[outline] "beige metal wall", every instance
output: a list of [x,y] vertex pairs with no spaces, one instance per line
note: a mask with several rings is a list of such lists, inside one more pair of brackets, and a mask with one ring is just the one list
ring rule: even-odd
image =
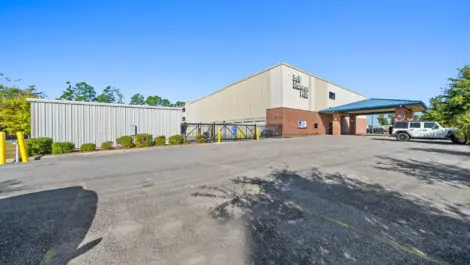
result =
[[[365,97],[353,91],[346,89],[287,64],[282,63],[240,81],[212,94],[192,102],[187,102],[185,106],[185,111],[184,115],[186,122],[190,123],[233,122],[247,122],[264,121],[266,117],[266,109],[283,107],[303,110],[318,111],[332,107],[349,103],[365,99]],[[300,76],[301,85],[308,88],[308,98],[304,98],[300,96],[300,91],[293,88],[293,76]],[[329,99],[329,91],[336,93],[336,100]]]
[[270,108],[271,96],[271,68],[261,73],[250,77],[205,97],[192,102],[186,103],[184,116],[187,123],[198,122],[206,123],[211,122],[231,122],[254,121],[264,120],[266,115],[266,109]]
[[328,98],[328,82],[325,81],[316,77],[312,76],[311,79],[311,84],[313,84],[314,90],[314,96],[312,97],[312,101],[314,101],[314,108],[311,109],[316,111],[321,110],[328,108],[328,100],[324,100]]
[[[289,108],[304,110],[310,110],[310,104],[312,96],[312,90],[310,87],[310,79],[308,74],[304,72],[299,71],[293,68],[286,65],[282,65],[282,107]],[[293,76],[300,77],[300,84],[303,86],[308,88],[308,98],[304,98],[300,96],[300,91],[293,88]]]
[[[282,106],[284,107],[304,110],[319,111],[331,107],[347,104],[365,99],[365,97],[353,91],[343,88],[328,81],[312,75],[297,68],[284,64],[282,67]],[[299,96],[299,91],[293,88],[293,75],[301,77],[301,85],[308,87],[308,100]],[[335,100],[329,99],[329,92],[333,92],[337,95]]]
[[327,87],[329,92],[331,92],[330,91],[335,93],[335,98],[334,100],[329,98],[329,93],[327,93],[327,100],[328,108],[342,105],[362,100],[366,99],[365,98],[365,97],[344,89],[336,85],[329,83]]

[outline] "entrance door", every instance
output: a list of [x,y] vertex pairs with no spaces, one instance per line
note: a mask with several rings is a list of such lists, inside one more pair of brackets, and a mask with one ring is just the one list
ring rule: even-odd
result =
[[350,134],[349,133],[350,120],[349,117],[343,116],[341,118],[341,134],[344,135]]
[[332,135],[333,135],[333,123],[334,122],[330,121],[328,127],[328,129],[327,134]]

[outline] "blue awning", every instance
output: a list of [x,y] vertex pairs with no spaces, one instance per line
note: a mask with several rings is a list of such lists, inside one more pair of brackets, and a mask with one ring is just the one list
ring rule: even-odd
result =
[[391,112],[391,110],[397,107],[407,107],[416,112],[422,111],[427,109],[426,105],[422,101],[416,100],[385,99],[373,98],[368,99],[330,108],[319,111],[321,113],[331,113],[335,112],[348,113],[375,113],[373,112],[380,113]]

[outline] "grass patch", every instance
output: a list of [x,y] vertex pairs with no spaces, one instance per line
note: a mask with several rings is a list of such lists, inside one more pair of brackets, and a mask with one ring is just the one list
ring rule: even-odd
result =
[[6,147],[6,158],[8,159],[17,157],[16,156],[16,145],[14,144],[8,144],[7,142]]

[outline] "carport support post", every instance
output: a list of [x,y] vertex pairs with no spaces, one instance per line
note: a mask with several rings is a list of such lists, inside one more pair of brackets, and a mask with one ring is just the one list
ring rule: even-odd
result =
[[400,106],[395,108],[395,121],[411,121],[413,120],[414,112],[404,107]]
[[341,132],[341,113],[339,112],[334,112],[333,115],[333,120],[332,124],[333,128],[333,132],[332,132],[334,136],[340,136]]

